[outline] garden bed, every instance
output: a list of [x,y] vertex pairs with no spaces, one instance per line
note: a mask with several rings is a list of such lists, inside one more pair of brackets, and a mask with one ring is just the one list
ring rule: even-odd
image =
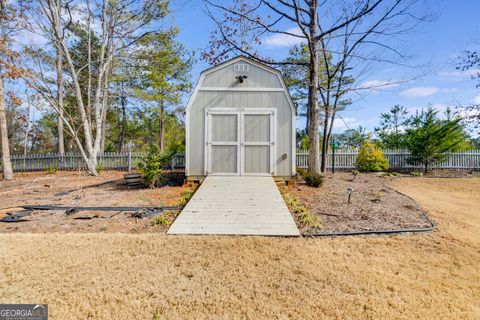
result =
[[[58,172],[53,174],[37,173],[16,173],[14,181],[0,181],[0,209],[24,205],[48,205],[80,207],[158,207],[180,205],[188,188],[178,185],[168,185],[160,188],[152,189],[144,187],[127,187],[123,178],[124,172],[114,171],[104,171],[97,177],[89,176],[81,172]],[[130,217],[132,212],[82,211],[67,216],[64,210],[34,210],[31,215],[25,217],[25,221],[8,223],[0,222],[0,233],[19,232],[47,233],[54,232],[123,232],[132,233],[155,232],[165,232],[168,226],[176,216],[176,212],[169,211],[162,214],[140,219]],[[0,210],[0,218],[5,217],[8,210]]]
[[[430,228],[431,224],[421,207],[412,199],[388,187],[388,182],[396,178],[388,177],[383,177],[379,174],[358,174],[355,179],[352,173],[340,172],[335,174],[327,173],[322,186],[317,189],[300,184],[295,187],[282,190],[287,197],[297,199],[309,212],[318,216],[321,224],[320,228],[313,227],[305,224],[299,224],[302,233],[306,235],[315,233],[381,231],[388,230]],[[350,202],[348,204],[348,189],[352,190]]]

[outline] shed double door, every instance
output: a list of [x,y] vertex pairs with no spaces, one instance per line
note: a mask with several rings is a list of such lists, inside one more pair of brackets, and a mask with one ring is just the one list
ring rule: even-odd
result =
[[257,109],[255,110],[226,110],[208,111],[206,117],[206,149],[205,173],[208,175],[252,175],[256,176],[273,175],[274,131],[274,119],[275,115],[274,110]]

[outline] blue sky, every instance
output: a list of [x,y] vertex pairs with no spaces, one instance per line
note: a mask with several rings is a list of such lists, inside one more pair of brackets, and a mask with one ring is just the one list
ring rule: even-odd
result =
[[[472,41],[480,41],[480,22],[477,17],[480,10],[480,0],[436,0],[433,7],[436,19],[421,26],[414,32],[399,38],[399,46],[411,57],[407,63],[424,67],[421,72],[393,65],[373,68],[362,82],[375,83],[410,80],[404,83],[379,90],[366,90],[359,96],[352,96],[354,103],[341,113],[342,120],[336,122],[335,131],[340,132],[346,129],[346,125],[351,128],[361,125],[372,131],[378,122],[380,113],[385,111],[395,104],[403,105],[412,112],[430,104],[440,110],[444,110],[448,106],[465,105],[474,101],[480,104],[480,90],[475,87],[475,83],[466,72],[460,72],[455,69],[455,59],[462,50],[472,46]],[[171,4],[174,21],[180,28],[179,40],[189,49],[199,52],[208,46],[209,35],[214,26],[203,10],[202,0],[178,0]],[[265,38],[261,50],[261,54],[278,58],[287,54],[292,39]],[[192,76],[196,80],[201,70],[209,66],[205,63],[199,60],[194,68]],[[300,118],[297,124],[301,128],[305,123]]]

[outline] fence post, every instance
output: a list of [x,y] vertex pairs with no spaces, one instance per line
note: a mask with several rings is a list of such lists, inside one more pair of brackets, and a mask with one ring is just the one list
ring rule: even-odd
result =
[[171,160],[170,167],[171,165],[171,170],[172,172],[175,168],[175,159],[176,155],[172,155]]
[[128,172],[131,172],[132,166],[131,155],[131,151],[129,147],[128,150]]

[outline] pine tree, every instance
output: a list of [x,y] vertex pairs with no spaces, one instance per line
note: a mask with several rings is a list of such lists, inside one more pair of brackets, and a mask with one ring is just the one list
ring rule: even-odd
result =
[[422,110],[409,120],[410,126],[406,131],[406,145],[412,155],[406,161],[411,164],[421,164],[423,168],[424,173],[427,173],[430,165],[446,161],[449,157],[448,152],[453,152],[462,150],[468,147],[467,139],[461,119],[457,117],[451,119],[443,120],[437,116],[438,112],[429,107],[426,111]]
[[389,111],[385,113],[381,113],[381,117],[380,126],[375,128],[374,130],[384,148],[391,149],[396,149],[401,148],[405,146],[404,137],[405,137],[402,128],[406,125],[408,120],[407,115],[408,113],[405,107],[398,105],[394,105]]
[[139,53],[137,57],[140,66],[138,70],[137,93],[139,97],[145,100],[156,104],[153,108],[156,112],[158,121],[159,133],[158,140],[161,151],[165,150],[167,118],[176,111],[171,108],[179,105],[182,95],[188,91],[191,87],[189,76],[193,61],[191,53],[186,50],[180,43],[175,40],[178,33],[178,28],[171,28],[171,29],[150,34],[144,37],[139,44],[144,47]]

